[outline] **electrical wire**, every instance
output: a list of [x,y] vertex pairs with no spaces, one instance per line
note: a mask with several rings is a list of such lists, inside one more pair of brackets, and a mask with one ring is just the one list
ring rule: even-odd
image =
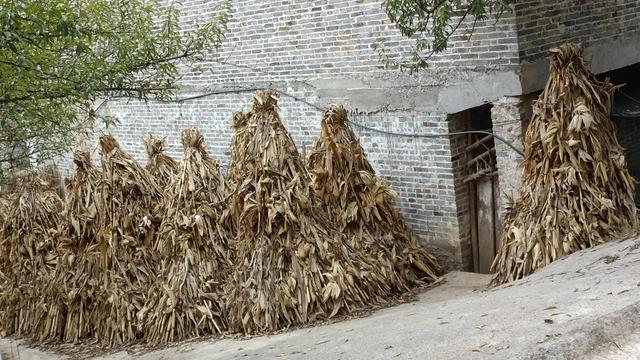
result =
[[[524,157],[524,152],[519,149],[512,143],[500,136],[492,132],[483,130],[472,130],[451,132],[440,134],[428,134],[404,133],[385,130],[372,127],[350,120],[350,123],[357,127],[367,130],[387,135],[394,136],[416,138],[435,138],[461,136],[471,134],[490,135],[506,145],[521,156]],[[244,87],[239,89],[220,90],[189,97],[177,99],[175,102],[182,103],[193,100],[199,99],[210,96],[222,94],[237,93],[252,92],[266,89],[252,87],[250,88]],[[277,89],[270,89],[281,95],[305,104],[321,112],[325,111],[322,107],[299,97]]]

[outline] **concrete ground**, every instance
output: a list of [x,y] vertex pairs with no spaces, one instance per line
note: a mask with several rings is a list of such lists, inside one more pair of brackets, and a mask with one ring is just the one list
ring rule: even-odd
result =
[[[420,295],[419,301],[377,311],[368,317],[244,340],[226,339],[185,343],[174,347],[148,352],[133,348],[134,353],[120,352],[97,357],[104,360],[145,359],[319,359],[352,359],[356,360],[399,359],[640,359],[640,239],[635,238],[607,244],[580,252],[550,265],[538,273],[513,284],[491,289],[485,288],[490,278],[485,275],[455,272],[446,275],[444,284]],[[14,341],[0,340],[1,359],[62,359],[67,357],[29,348]]]

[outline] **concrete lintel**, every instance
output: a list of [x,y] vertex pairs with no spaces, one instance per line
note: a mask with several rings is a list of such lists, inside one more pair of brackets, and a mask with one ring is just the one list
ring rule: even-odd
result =
[[442,88],[438,95],[438,107],[440,111],[447,113],[454,113],[489,103],[505,96],[514,96],[523,93],[520,84],[519,75],[514,71],[503,71],[505,72],[487,73],[471,78],[466,81],[457,83],[450,84]]
[[[585,50],[585,58],[591,65],[591,71],[596,74],[603,73],[635,64],[640,62],[640,35],[614,41],[607,41],[604,43],[598,43],[587,46]],[[548,60],[546,57],[533,62],[523,62],[521,66],[522,95],[543,89],[547,81],[549,74],[549,67]]]
[[435,77],[425,78],[418,82],[414,78],[408,79],[401,75],[384,79],[374,77],[359,79],[344,79],[313,81],[318,96],[323,102],[329,99],[343,99],[353,108],[363,112],[376,112],[381,110],[400,111],[415,111],[449,113],[455,113],[491,102],[504,96],[520,95],[521,91],[519,74],[515,71],[470,72],[461,71],[457,72],[447,72],[446,77],[441,79]]

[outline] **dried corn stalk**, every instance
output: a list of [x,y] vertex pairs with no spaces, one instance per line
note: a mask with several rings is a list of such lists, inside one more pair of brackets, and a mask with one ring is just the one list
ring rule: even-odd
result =
[[320,207],[314,205],[310,193],[310,178],[294,143],[281,122],[276,110],[277,98],[274,91],[259,91],[254,96],[254,102],[246,124],[235,129],[247,133],[236,134],[230,170],[230,183],[235,184],[230,209],[236,218],[237,234],[235,244],[236,252],[236,264],[228,290],[229,323],[233,330],[249,333],[272,331],[296,324],[302,324],[331,317],[339,313],[347,313],[372,303],[381,302],[391,291],[376,260],[352,249],[332,225]]
[[[8,209],[10,202],[9,194],[7,193],[3,193],[0,189],[0,229],[2,228]],[[0,242],[2,242],[1,238]]]
[[566,44],[550,51],[550,77],[544,90],[533,108],[533,117],[526,133],[524,144],[523,183],[519,197],[505,218],[501,241],[502,245],[493,264],[497,273],[494,282],[498,284],[509,282],[531,274],[553,261],[579,250],[602,243],[607,234],[618,227],[635,221],[636,209],[634,202],[635,183],[628,171],[623,150],[617,141],[615,126],[610,119],[611,97],[615,87],[606,80],[602,83],[584,66],[582,46],[574,44]]
[[65,180],[67,193],[63,215],[64,235],[58,245],[59,260],[53,278],[53,290],[43,296],[43,306],[47,305],[47,311],[38,328],[38,340],[43,341],[75,342],[94,337],[96,328],[99,324],[95,308],[98,289],[98,281],[101,275],[99,254],[97,240],[97,234],[101,225],[96,200],[101,186],[101,172],[92,165],[89,150],[80,146],[74,153],[74,160],[76,171],[73,178]]
[[151,134],[149,134],[144,140],[145,148],[148,155],[148,161],[145,167],[156,179],[156,183],[164,189],[167,188],[178,171],[178,164],[174,159],[165,153],[166,141]]
[[388,184],[376,176],[359,141],[348,123],[346,110],[340,105],[329,105],[325,111],[321,125],[321,134],[308,160],[308,167],[314,176],[312,187],[315,195],[324,206],[333,222],[346,237],[351,246],[364,251],[380,261],[384,267],[384,274],[392,288],[397,291],[407,290],[413,286],[434,281],[441,269],[435,258],[419,245],[415,237],[394,207],[394,202],[397,195]]
[[[231,141],[232,152],[226,178],[225,179],[227,187],[227,194],[229,195],[249,176],[244,172],[247,170],[242,163],[247,156],[246,151],[247,149],[246,144],[249,138],[254,136],[255,126],[247,126],[252,113],[234,112],[232,126],[234,130],[234,134]],[[227,200],[231,211],[237,211],[237,213],[233,213],[231,217],[231,222],[240,217],[240,214],[244,206],[243,199],[237,196],[228,196]]]
[[228,215],[224,201],[224,181],[217,162],[206,153],[201,133],[195,127],[182,132],[183,155],[177,179],[173,184],[164,199],[163,211],[164,217],[159,231],[157,249],[163,256],[164,264],[159,282],[150,289],[144,309],[140,313],[145,340],[152,345],[163,344],[199,336],[220,333],[226,328],[223,294],[223,285],[231,265],[228,247],[229,228],[225,226]]
[[62,201],[49,182],[44,181],[44,177],[26,172],[17,175],[5,216],[11,221],[5,221],[1,230],[0,257],[0,328],[3,336],[14,335],[19,337],[26,336],[34,336],[37,332],[36,327],[47,310],[38,305],[42,303],[42,294],[50,291],[51,277],[58,259],[55,249],[59,233],[60,215],[63,208]]
[[96,280],[99,288],[96,305],[97,337],[102,343],[112,346],[129,343],[139,338],[141,334],[138,328],[137,315],[144,305],[148,288],[154,282],[159,261],[155,249],[155,231],[160,219],[153,213],[161,198],[161,190],[149,172],[142,168],[132,157],[121,150],[116,140],[110,135],[102,135],[100,139],[103,179],[97,202],[101,226],[97,235],[98,243],[96,249],[100,255],[100,277]]
[[54,191],[58,194],[60,198],[64,198],[64,186],[62,177],[59,172],[56,165],[50,164],[51,165],[46,165],[40,168],[37,173],[40,180],[43,184],[47,184],[50,190]]

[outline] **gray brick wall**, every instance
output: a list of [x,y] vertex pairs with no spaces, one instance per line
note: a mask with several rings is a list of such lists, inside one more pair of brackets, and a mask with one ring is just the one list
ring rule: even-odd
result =
[[[448,268],[460,268],[464,266],[461,256],[457,201],[451,162],[451,156],[448,138],[414,138],[393,136],[354,127],[378,174],[391,183],[398,194],[397,207],[418,236],[438,257]],[[250,109],[251,93],[217,95],[179,104],[119,100],[110,102],[104,109],[104,113],[116,117],[121,122],[116,128],[107,130],[115,134],[123,147],[142,163],[146,163],[146,155],[141,139],[148,131],[167,138],[169,153],[178,159],[182,150],[179,141],[179,132],[186,127],[195,126],[203,131],[208,150],[226,168],[229,160],[231,135],[231,115],[234,111]],[[372,114],[351,113],[351,119],[371,127],[406,133],[445,133],[449,130],[446,114],[408,111],[397,111]],[[301,152],[305,149],[311,149],[319,130],[321,113],[307,105],[287,97],[282,97],[279,103],[281,116]],[[289,87],[289,91],[296,96],[304,96],[310,89]],[[71,162],[64,162],[62,171],[68,175],[72,169]],[[307,101],[316,102],[316,97],[306,96]],[[286,88],[284,84],[277,84],[277,88]],[[94,161],[98,159],[99,154],[94,152]]]
[[[379,0],[253,1],[234,0],[234,11],[225,45],[188,70],[183,70],[181,98],[221,88],[274,87],[313,103],[341,102],[354,111],[350,119],[376,128],[405,133],[446,133],[449,129],[447,115],[436,107],[437,89],[452,78],[466,78],[454,69],[468,68],[471,72],[514,70],[519,64],[514,14],[509,14],[498,22],[478,23],[471,39],[466,32],[471,23],[465,23],[459,33],[452,37],[450,50],[432,58],[432,68],[419,75],[399,75],[396,70],[384,70],[372,45],[378,39],[384,39],[388,45],[407,52],[412,42],[401,37],[389,22]],[[379,175],[391,182],[399,195],[397,206],[417,235],[451,269],[465,266],[460,242],[469,241],[460,234],[460,198],[456,195],[449,138],[417,138],[393,136],[356,128],[370,159]],[[140,139],[149,131],[167,138],[170,154],[180,156],[179,133],[184,127],[197,126],[203,131],[210,152],[226,166],[229,158],[232,112],[249,109],[251,94],[245,93],[211,96],[178,104],[119,100],[110,102],[102,111],[116,117],[121,122],[113,131],[124,148],[142,162],[147,159]],[[280,101],[281,117],[301,151],[312,146],[319,129],[321,114],[304,103],[284,97]],[[181,1],[183,29],[188,29],[216,11],[215,1]],[[71,167],[67,161],[63,167],[69,172]]]
[[530,62],[545,57],[548,49],[555,47],[564,42],[579,42],[586,46],[592,46],[630,38],[640,33],[640,2],[635,0],[518,0],[515,6],[517,22],[520,55],[521,59]]
[[[371,46],[378,39],[384,39],[391,48],[407,51],[413,41],[404,38],[392,26],[383,10],[381,0],[295,0],[236,0],[226,42],[218,54],[213,54],[198,65],[198,69],[185,75],[185,84],[210,86],[213,80],[217,83],[242,81],[297,80],[301,78],[332,77],[347,74],[361,74],[373,71],[382,71],[378,56]],[[514,13],[508,13],[497,23],[491,20],[476,25],[473,35],[470,39],[467,32],[471,27],[471,22],[465,22],[456,35],[452,36],[450,50],[431,59],[434,68],[470,67],[477,68],[516,68],[518,64],[518,54]],[[181,1],[183,15],[183,28],[188,29],[216,11],[215,1]],[[268,74],[251,70],[246,67],[264,69]],[[240,68],[219,63],[226,62],[244,66]]]
[[[446,112],[453,113],[494,101],[504,96],[518,95],[521,60],[532,60],[543,56],[547,48],[567,39],[601,41],[616,31],[637,31],[637,24],[631,24],[626,13],[638,13],[636,8],[627,10],[638,1],[607,0],[605,7],[620,24],[608,24],[607,12],[593,6],[594,1],[521,1],[497,22],[492,19],[478,24],[470,39],[466,31],[472,25],[467,21],[451,40],[450,49],[432,58],[430,68],[417,75],[402,74],[382,67],[372,46],[376,39],[384,39],[389,45],[406,53],[413,42],[401,37],[384,14],[380,0],[299,0],[236,0],[227,38],[222,48],[212,52],[189,70],[182,69],[180,98],[226,88],[274,87],[313,103],[323,105],[336,101],[344,104],[353,111],[351,119],[376,128],[405,133],[440,134],[463,127],[462,120],[448,119]],[[468,220],[464,220],[468,205],[464,189],[453,180],[463,171],[459,154],[464,142],[460,139],[399,137],[355,128],[378,174],[392,183],[399,194],[398,207],[420,239],[450,268],[468,268],[470,257]],[[176,157],[180,155],[179,134],[184,127],[197,126],[203,131],[210,151],[225,167],[228,162],[232,112],[249,108],[251,93],[210,96],[182,103],[145,103],[121,100],[111,102],[102,110],[120,119],[120,125],[112,130],[126,149],[142,162],[146,157],[140,138],[150,131],[167,138],[170,153]],[[319,131],[320,113],[302,102],[283,97],[280,102],[280,114],[300,149],[310,148]],[[185,30],[216,12],[216,1],[192,0],[179,3],[184,15],[182,25]],[[585,32],[589,21],[594,22],[593,35]],[[596,13],[595,18],[585,14],[590,9]],[[551,39],[543,44],[540,39]],[[68,160],[63,167],[69,169]]]

